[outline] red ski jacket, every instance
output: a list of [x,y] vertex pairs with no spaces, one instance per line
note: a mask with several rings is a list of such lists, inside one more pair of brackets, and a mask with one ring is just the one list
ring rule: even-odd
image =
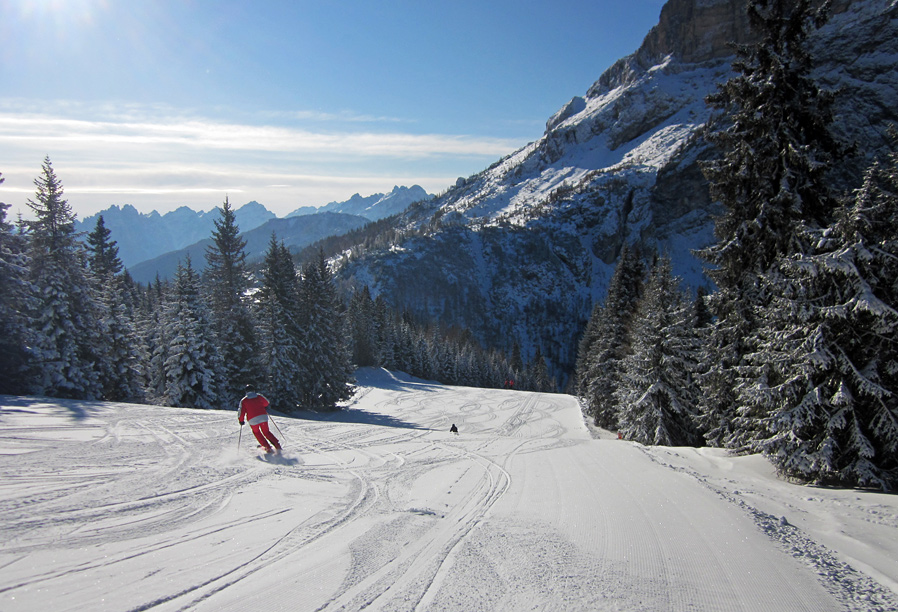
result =
[[257,417],[267,415],[266,409],[269,405],[268,401],[264,396],[252,393],[241,399],[238,420],[242,421],[245,419],[251,421]]

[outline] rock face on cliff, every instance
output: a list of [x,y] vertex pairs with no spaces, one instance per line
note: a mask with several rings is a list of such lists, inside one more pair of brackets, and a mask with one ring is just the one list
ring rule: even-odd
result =
[[[671,255],[676,272],[691,286],[707,284],[702,265],[691,252],[713,242],[713,216],[718,213],[697,162],[714,154],[700,135],[711,114],[703,99],[731,75],[731,43],[750,40],[744,0],[670,0],[639,50],[613,64],[583,96],[574,97],[549,120],[543,137],[457,184],[439,198],[411,207],[399,221],[400,238],[387,249],[371,250],[341,261],[340,277],[348,285],[369,284],[373,293],[406,310],[471,328],[483,342],[506,348],[519,341],[526,359],[539,347],[560,373],[572,365],[579,335],[595,301],[603,297],[623,242]],[[859,176],[857,171],[886,146],[886,122],[898,120],[898,75],[893,67],[898,56],[898,4],[893,0],[838,1],[831,22],[815,35],[813,53],[819,64],[818,76],[824,87],[841,89],[837,104],[840,131],[846,139],[859,142],[860,157],[844,168],[840,179],[846,188]]]

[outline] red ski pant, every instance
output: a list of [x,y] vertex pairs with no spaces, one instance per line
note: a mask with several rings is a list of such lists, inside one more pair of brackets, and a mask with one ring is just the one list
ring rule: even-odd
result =
[[252,431],[261,446],[267,449],[272,446],[277,449],[281,448],[278,440],[270,431],[268,422],[265,421],[261,423],[252,425],[251,426]]

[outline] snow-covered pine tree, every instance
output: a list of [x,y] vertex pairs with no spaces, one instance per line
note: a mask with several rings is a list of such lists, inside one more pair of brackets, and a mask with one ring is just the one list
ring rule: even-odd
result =
[[534,391],[545,392],[553,392],[557,391],[556,385],[549,374],[548,367],[541,350],[537,345],[535,354],[527,369],[528,388]]
[[378,331],[377,327],[378,321],[375,315],[375,305],[370,293],[370,288],[366,285],[360,290],[353,292],[349,302],[349,306],[347,314],[350,336],[352,344],[353,363],[359,367],[379,365],[378,348]]
[[708,273],[719,289],[710,302],[716,319],[708,342],[707,368],[701,375],[709,443],[718,443],[730,433],[726,427],[735,409],[733,392],[743,378],[758,375],[744,368],[743,356],[754,349],[758,317],[769,305],[767,276],[776,273],[777,261],[809,249],[805,227],[823,227],[829,222],[835,205],[824,176],[833,160],[844,151],[831,132],[833,95],[821,91],[811,77],[813,65],[806,46],[809,34],[827,19],[828,3],[817,9],[810,0],[751,0],[747,11],[757,42],[737,47],[736,75],[708,97],[708,103],[721,112],[709,125],[708,139],[722,150],[724,156],[702,167],[711,184],[711,194],[727,208],[715,226],[718,242],[699,254],[714,266]]
[[[6,218],[9,205],[0,202],[0,394],[23,394],[29,391],[29,384],[25,379],[32,353],[28,350],[33,334],[29,327],[27,313],[33,310],[34,295],[28,276],[29,267],[26,253],[27,247],[25,237],[15,231],[13,225],[7,222]],[[0,175],[0,184],[5,180]]]
[[282,411],[289,412],[296,409],[299,392],[297,385],[297,373],[300,369],[298,362],[299,350],[293,338],[288,331],[289,327],[285,312],[275,295],[269,294],[262,298],[258,306],[257,316],[259,329],[260,351],[265,379],[265,394],[273,406]]
[[135,323],[137,335],[137,347],[139,358],[141,384],[144,392],[144,396],[149,403],[158,404],[164,403],[165,389],[165,363],[168,357],[169,344],[165,335],[164,316],[164,305],[167,292],[158,274],[156,280],[139,296],[135,317]]
[[100,215],[97,220],[94,230],[87,236],[87,249],[89,253],[89,266],[94,275],[99,278],[107,278],[121,273],[123,265],[118,255],[117,241],[111,240],[111,231],[105,225],[104,217]]
[[595,312],[598,316],[598,321],[590,322],[595,338],[590,344],[586,357],[580,364],[580,387],[585,396],[588,410],[596,426],[616,429],[618,406],[614,395],[618,382],[620,362],[628,352],[630,324],[640,296],[644,271],[642,263],[634,251],[626,243],[622,249],[602,307]]
[[261,363],[265,378],[265,393],[272,405],[283,411],[295,410],[299,403],[301,363],[300,338],[298,321],[298,291],[296,270],[287,247],[272,234],[268,249],[265,254],[256,316],[258,321]]
[[218,341],[218,350],[223,366],[223,377],[222,384],[226,398],[236,403],[243,394],[244,387],[248,384],[258,384],[261,373],[258,361],[258,345],[255,323],[245,300],[245,295],[249,287],[249,278],[246,263],[245,240],[241,237],[234,212],[227,197],[219,209],[220,217],[214,221],[215,228],[212,234],[212,244],[205,249],[206,269],[204,275],[205,286],[211,307],[210,313]]
[[165,381],[163,400],[166,405],[210,409],[222,409],[232,407],[220,393],[221,368],[214,331],[208,316],[208,308],[200,297],[200,281],[188,257],[186,266],[179,264],[173,284],[164,302],[162,320],[164,336],[168,343],[166,358],[164,363]]
[[412,374],[421,378],[428,379],[433,378],[433,365],[431,359],[429,342],[427,338],[423,333],[419,333],[415,342],[414,366]]
[[431,377],[432,379],[442,381],[447,381],[449,376],[454,372],[453,367],[454,361],[452,351],[445,336],[434,330],[430,339],[433,367],[434,371]]
[[723,151],[723,157],[705,164],[702,169],[711,184],[711,192],[727,209],[714,228],[719,242],[700,253],[716,267],[709,272],[720,289],[740,292],[739,298],[754,304],[764,302],[758,278],[768,272],[779,258],[804,250],[802,225],[823,227],[831,218],[836,203],[825,185],[825,175],[833,159],[844,151],[831,132],[833,95],[820,89],[811,77],[813,62],[807,50],[807,39],[812,30],[821,27],[827,18],[828,3],[816,10],[810,0],[752,0],[748,6],[748,17],[759,42],[737,47],[736,75],[706,99],[710,105],[723,113],[713,121],[707,137]]
[[374,314],[375,322],[374,326],[375,334],[375,349],[379,366],[384,367],[394,359],[393,348],[394,322],[392,312],[388,306],[383,296],[379,295],[374,300]]
[[[392,368],[397,369],[401,371],[410,372],[413,363],[414,355],[414,337],[413,330],[409,316],[403,315],[400,319],[395,322],[395,332],[393,336],[393,361]],[[463,373],[459,371],[459,377]]]
[[600,340],[599,329],[603,311],[603,304],[598,302],[593,305],[592,311],[579,343],[575,365],[574,380],[574,391],[577,396],[584,397],[588,390],[588,364],[594,345]]
[[397,367],[399,359],[397,353],[399,330],[399,321],[395,314],[386,303],[382,296],[378,296],[375,300],[375,306],[378,319],[380,323],[379,328],[378,349],[380,357],[380,363],[381,367],[392,370],[402,369]]
[[345,336],[344,316],[323,251],[319,251],[316,261],[304,267],[300,285],[301,325],[303,358],[302,363],[303,377],[301,383],[301,403],[307,407],[320,410],[335,410],[339,402],[352,396],[354,379],[349,342]]
[[463,386],[476,386],[475,369],[473,353],[470,344],[465,344],[457,348],[456,357],[456,362],[457,378],[455,384]]
[[37,383],[32,391],[56,397],[91,399],[100,397],[102,393],[99,371],[103,364],[102,340],[97,334],[100,324],[97,307],[86,269],[86,254],[82,243],[77,240],[75,229],[75,215],[64,196],[63,187],[48,157],[43,162],[41,175],[34,182],[36,189],[35,199],[26,201],[36,219],[25,222],[29,240],[30,279],[38,292],[31,318],[36,337],[33,379]]
[[95,228],[87,237],[88,263],[95,289],[96,300],[98,305],[103,340],[102,349],[104,356],[100,373],[104,399],[115,401],[140,401],[144,397],[139,372],[139,360],[134,313],[133,284],[128,275],[122,275],[123,265],[118,256],[118,246],[111,238],[111,232],[105,226],[102,215],[98,218]]
[[708,305],[708,295],[707,290],[703,285],[696,288],[696,295],[694,304],[694,308],[696,319],[696,328],[704,328],[709,326],[714,320]]
[[898,155],[892,155],[890,168],[872,167],[853,201],[841,208],[832,227],[811,234],[818,240],[814,254],[797,255],[781,264],[783,278],[778,282],[776,307],[770,313],[776,320],[764,327],[763,343],[749,359],[765,376],[743,389],[740,419],[764,415],[746,442],[751,450],[764,452],[783,474],[817,483],[875,487],[890,491],[898,487]]
[[431,379],[441,381],[445,380],[446,373],[451,361],[451,354],[445,334],[441,334],[438,328],[434,327],[429,335],[428,342],[432,370],[428,377]]
[[632,323],[631,340],[631,352],[622,360],[619,382],[615,392],[615,398],[619,406],[618,422],[621,434],[627,439],[653,445],[696,445],[700,439],[695,426],[697,388],[693,380],[694,358],[697,348],[694,308],[679,288],[680,280],[672,275],[670,259],[661,257],[653,267]]
[[744,365],[744,356],[748,351],[747,342],[753,332],[749,322],[754,319],[748,303],[731,299],[732,292],[722,290],[708,296],[709,308],[717,314],[717,319],[699,331],[702,341],[697,357],[698,361],[696,379],[701,389],[699,400],[699,428],[708,446],[723,447],[729,444],[736,433],[734,420],[737,406],[737,387],[739,383],[739,368]]

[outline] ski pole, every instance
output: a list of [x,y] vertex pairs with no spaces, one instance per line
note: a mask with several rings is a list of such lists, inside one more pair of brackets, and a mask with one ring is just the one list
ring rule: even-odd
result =
[[282,432],[277,424],[269,414],[269,419],[274,425],[278,432],[284,440],[286,442],[287,442],[286,437]]
[[243,424],[241,422],[241,425],[239,431],[238,441],[237,450],[239,453],[240,444],[242,437]]

